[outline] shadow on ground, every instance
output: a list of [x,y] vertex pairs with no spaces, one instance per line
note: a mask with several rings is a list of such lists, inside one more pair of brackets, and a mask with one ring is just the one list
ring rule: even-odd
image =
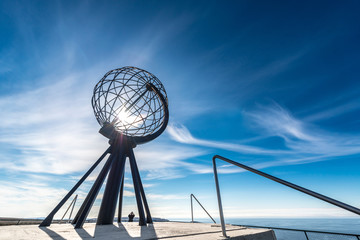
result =
[[45,227],[39,227],[42,231],[46,233],[51,239],[58,240],[69,239],[73,238],[88,239],[100,239],[98,240],[107,239],[158,239],[156,232],[154,228],[153,224],[147,224],[147,226],[131,225],[127,225],[126,227],[121,223],[114,223],[114,225],[95,225],[95,230],[94,228],[90,229],[86,228],[74,229],[71,225],[66,229],[60,229]]

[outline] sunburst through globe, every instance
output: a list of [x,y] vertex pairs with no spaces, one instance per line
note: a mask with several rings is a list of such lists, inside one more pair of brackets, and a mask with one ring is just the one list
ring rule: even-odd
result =
[[[110,123],[116,131],[131,137],[144,137],[159,131],[165,120],[165,112],[167,109],[167,96],[164,87],[157,77],[145,70],[134,67],[125,67],[108,71],[95,87],[92,99],[92,103],[95,115],[100,125],[103,126]],[[161,98],[164,98],[165,106]]]

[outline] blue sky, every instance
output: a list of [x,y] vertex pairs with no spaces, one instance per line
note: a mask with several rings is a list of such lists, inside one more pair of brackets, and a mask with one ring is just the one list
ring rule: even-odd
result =
[[[170,121],[166,132],[150,143],[136,147],[135,152],[153,216],[173,219],[190,217],[189,194],[194,193],[213,216],[218,215],[211,161],[212,155],[219,154],[355,206],[360,207],[360,119],[360,44],[360,3],[356,1],[318,1],[314,2],[294,1],[100,1],[1,1],[0,6],[0,185],[0,216],[17,217],[45,217],[107,147],[107,140],[98,133],[99,127],[93,114],[90,102],[94,86],[108,70],[125,66],[134,66],[145,69],[157,76],[164,85],[169,99]],[[219,167],[225,217],[354,217],[355,215],[220,162]],[[124,213],[136,210],[130,175],[127,170]],[[99,170],[96,171],[78,192],[80,200],[84,198]],[[96,217],[100,202],[99,198],[89,216]],[[197,207],[195,217],[207,217]],[[58,212],[60,217],[66,208]]]

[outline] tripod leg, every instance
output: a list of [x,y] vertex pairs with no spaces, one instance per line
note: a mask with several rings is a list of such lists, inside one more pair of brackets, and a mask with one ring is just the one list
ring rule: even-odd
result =
[[135,157],[133,151],[133,149],[129,146],[128,150],[129,158],[130,165],[132,174],[133,182],[135,193],[138,208],[139,216],[139,225],[142,226],[146,225],[144,211],[143,207],[140,193],[139,178],[137,174],[136,175],[135,161]]
[[[77,224],[78,220],[86,205],[90,198],[90,197],[93,193],[95,189],[94,187],[96,182],[95,182],[89,192],[87,196],[81,206],[74,218],[72,222],[70,223],[75,224]],[[106,163],[107,165],[110,160],[110,165],[112,160],[114,156],[111,152],[111,155],[109,156],[107,161],[103,167],[104,170]],[[99,176],[98,177],[99,179]]]
[[112,153],[108,159],[100,173],[86,198],[79,211],[77,215],[78,217],[75,222],[76,222],[75,227],[76,228],[82,228],[83,224],[84,223],[91,208],[102,185],[107,174],[112,164],[114,159],[118,156],[114,156]]
[[124,182],[125,172],[123,169],[123,173],[122,176],[123,176],[121,181],[121,185],[119,199],[118,215],[118,220],[119,224],[121,222],[122,214],[122,206],[123,196]]
[[143,187],[141,179],[137,165],[136,161],[134,161],[135,171],[137,175],[139,182],[140,190],[141,194],[145,209],[146,213],[147,223],[152,223],[152,219],[149,208],[146,197]]
[[52,211],[42,222],[39,226],[39,227],[50,226],[51,223],[54,216],[57,212],[70,197],[92,172],[107,154],[110,153],[111,149],[111,145],[101,156],[94,164],[84,175],[78,182],[69,192],[60,202]]
[[126,156],[124,151],[124,147],[120,146],[120,148],[116,158],[113,160],[113,164],[110,171],[107,181],[106,186],[101,205],[97,221],[97,225],[113,224],[114,219],[118,196],[120,188],[120,183],[123,177],[125,162]]

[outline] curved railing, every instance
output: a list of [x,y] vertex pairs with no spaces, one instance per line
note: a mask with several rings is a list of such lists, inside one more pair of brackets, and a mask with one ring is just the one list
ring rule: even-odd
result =
[[304,193],[311,196],[339,207],[356,214],[360,215],[360,209],[357,208],[326,196],[315,192],[297,185],[281,179],[255,169],[239,163],[224,157],[217,155],[215,155],[212,160],[213,160],[213,167],[215,182],[217,193],[219,211],[223,236],[226,237],[226,232],[222,207],[220,191],[217,171],[216,164],[216,159],[222,160],[231,164],[244,169],[274,181],[291,188]]

